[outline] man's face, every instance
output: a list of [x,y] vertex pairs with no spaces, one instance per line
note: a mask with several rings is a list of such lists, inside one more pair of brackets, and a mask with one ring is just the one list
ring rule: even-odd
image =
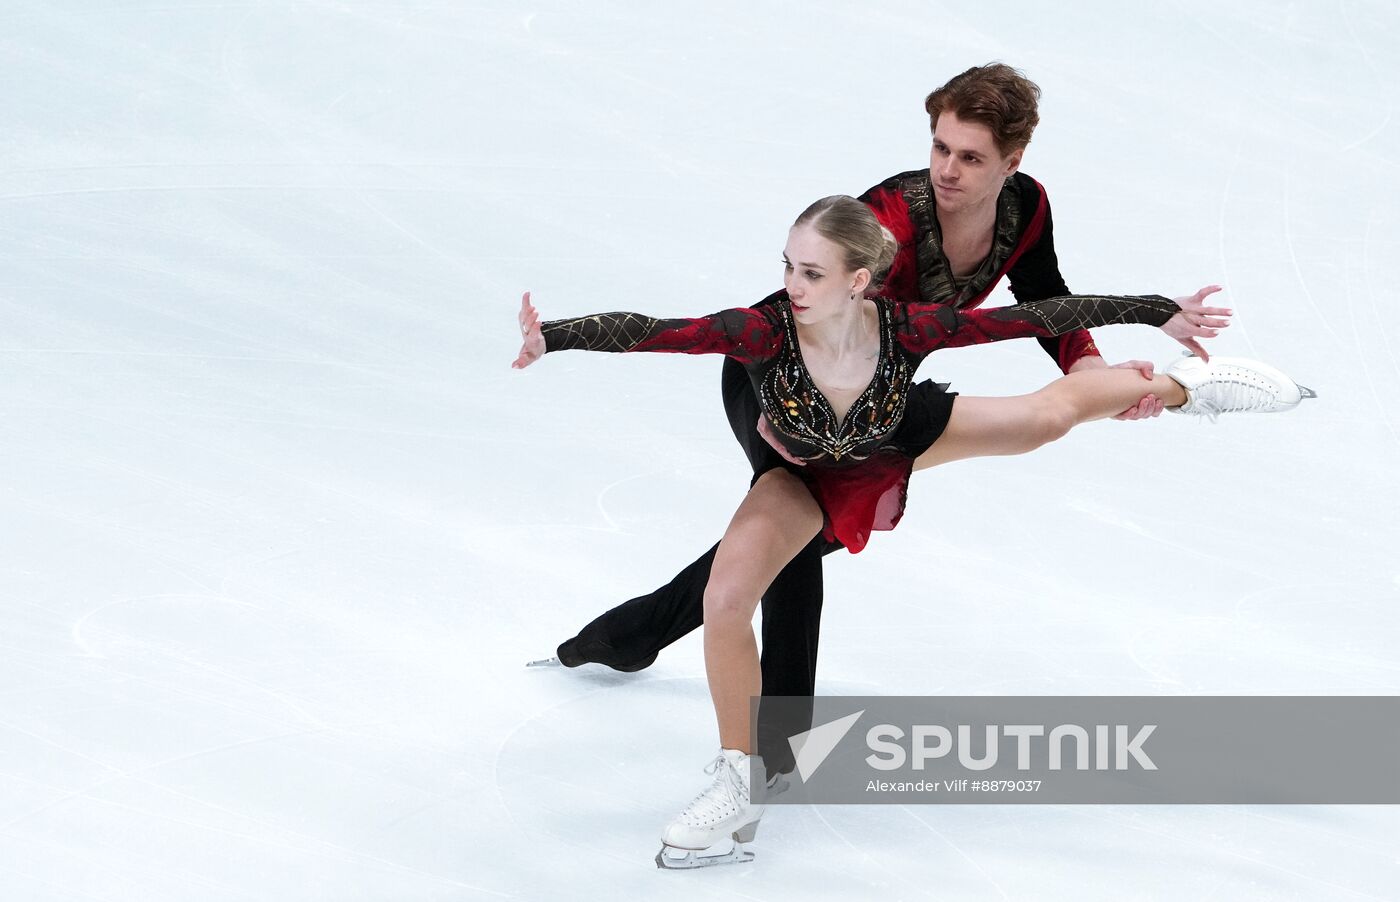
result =
[[961,120],[952,112],[940,113],[934,129],[930,162],[930,179],[938,211],[945,213],[959,213],[994,201],[1005,179],[1015,172],[1023,154],[1019,149],[1003,157],[998,149],[991,130],[985,125]]

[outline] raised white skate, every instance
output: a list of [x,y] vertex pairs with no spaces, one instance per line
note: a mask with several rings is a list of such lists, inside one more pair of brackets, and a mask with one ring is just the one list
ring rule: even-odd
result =
[[742,845],[753,841],[765,806],[750,801],[750,767],[761,781],[766,778],[761,758],[724,748],[705,770],[716,777],[711,785],[691,802],[663,831],[663,845],[655,859],[657,867],[667,869],[685,869],[752,861],[755,856]]
[[1316,394],[1310,389],[1299,385],[1279,370],[1261,362],[1246,358],[1214,357],[1208,362],[1193,356],[1176,361],[1164,373],[1185,388],[1188,400],[1184,405],[1171,409],[1176,413],[1205,416],[1213,421],[1222,413],[1245,412],[1279,412],[1293,409],[1305,398],[1315,398]]

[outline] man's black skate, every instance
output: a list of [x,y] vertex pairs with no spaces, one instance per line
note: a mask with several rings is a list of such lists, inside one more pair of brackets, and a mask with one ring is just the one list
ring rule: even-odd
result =
[[581,642],[578,636],[558,645],[557,658],[563,666],[572,668],[587,663],[602,664],[620,672],[630,673],[642,670],[650,666],[657,659],[657,653],[652,653],[639,661],[624,661],[615,649],[604,641],[597,639]]

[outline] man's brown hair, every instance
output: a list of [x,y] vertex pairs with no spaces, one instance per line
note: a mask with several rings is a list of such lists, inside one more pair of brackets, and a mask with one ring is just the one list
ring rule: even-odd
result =
[[931,131],[935,128],[939,115],[945,112],[953,113],[960,119],[984,125],[991,130],[999,151],[1004,155],[1026,148],[1039,121],[1038,109],[1039,87],[1014,68],[999,62],[968,69],[928,95],[924,106],[929,115]]

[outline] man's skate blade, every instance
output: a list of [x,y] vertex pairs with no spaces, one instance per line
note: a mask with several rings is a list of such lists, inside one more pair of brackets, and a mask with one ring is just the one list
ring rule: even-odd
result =
[[773,775],[764,788],[762,797],[754,800],[760,802],[772,799],[786,792],[791,786],[791,774],[779,772]]
[[716,854],[702,854],[708,850],[686,850],[664,844],[654,859],[659,869],[693,869],[725,864],[734,864],[752,862],[755,856],[753,852],[748,850],[742,844],[735,842],[727,852]]
[[550,657],[550,658],[535,660],[527,662],[525,666],[529,668],[558,667],[563,666],[558,657]]

